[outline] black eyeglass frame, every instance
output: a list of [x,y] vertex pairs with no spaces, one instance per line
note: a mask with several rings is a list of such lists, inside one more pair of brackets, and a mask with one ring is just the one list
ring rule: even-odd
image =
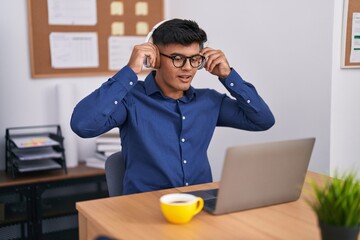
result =
[[[203,68],[206,62],[206,58],[203,56],[199,54],[196,54],[188,57],[180,54],[170,55],[172,56],[168,55],[161,53],[159,54],[161,55],[171,59],[174,66],[174,67],[178,68],[182,68],[186,63],[188,58],[191,66],[191,67],[199,69]],[[191,60],[193,57],[197,57],[197,56],[201,57],[202,61],[199,66],[193,66],[193,64]],[[179,66],[176,66],[174,61],[176,57],[181,57],[183,59],[183,63]]]

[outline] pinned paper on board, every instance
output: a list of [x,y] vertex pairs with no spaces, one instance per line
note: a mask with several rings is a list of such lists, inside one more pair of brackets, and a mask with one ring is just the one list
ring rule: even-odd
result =
[[352,63],[360,63],[360,12],[353,13],[352,30],[351,38],[352,42],[351,44],[350,61]]
[[341,64],[341,68],[360,68],[360,0],[344,0],[343,15],[342,38]]
[[134,45],[140,44],[144,42],[145,41],[145,37],[117,36],[111,36],[108,40],[108,52],[109,60],[108,58],[109,66],[109,70],[115,71],[120,69],[126,65],[128,61],[132,51]]
[[146,35],[149,31],[149,26],[147,22],[137,22],[136,25],[136,34],[139,35]]
[[50,44],[51,66],[56,69],[77,68],[95,68],[99,66],[98,41],[97,33],[93,32],[51,32],[50,35]]
[[147,16],[148,14],[148,3],[146,2],[137,2],[135,5],[135,15],[138,16]]
[[125,29],[124,22],[113,22],[111,25],[111,34],[114,35],[124,35],[125,31]]
[[118,15],[120,16],[124,14],[124,6],[122,1],[113,1],[115,2],[111,2],[110,7],[110,11],[111,9],[110,14],[113,15]]
[[97,21],[97,13],[96,0],[76,0],[78,1],[70,0],[47,0],[48,12],[48,23],[51,25],[96,25]]

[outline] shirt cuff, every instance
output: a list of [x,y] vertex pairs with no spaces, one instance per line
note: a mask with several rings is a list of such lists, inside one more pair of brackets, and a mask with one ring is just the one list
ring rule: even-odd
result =
[[238,102],[241,102],[243,107],[247,106],[255,110],[255,111],[259,111],[258,110],[257,104],[259,96],[257,94],[256,90],[253,85],[249,83],[242,79],[242,78],[233,68],[229,76],[221,81],[225,87],[230,93],[232,96],[236,98]]
[[119,83],[123,86],[128,90],[129,90],[137,83],[138,79],[137,75],[135,73],[130,67],[126,65],[120,70],[112,77],[115,81]]

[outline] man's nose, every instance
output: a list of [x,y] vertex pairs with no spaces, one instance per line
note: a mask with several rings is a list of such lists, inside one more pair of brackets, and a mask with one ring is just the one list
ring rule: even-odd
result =
[[190,59],[186,59],[184,66],[181,68],[185,69],[190,70],[192,69],[192,67],[190,63]]

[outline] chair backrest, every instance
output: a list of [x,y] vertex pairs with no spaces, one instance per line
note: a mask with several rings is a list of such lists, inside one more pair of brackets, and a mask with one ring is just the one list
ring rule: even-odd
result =
[[114,153],[107,158],[105,162],[105,171],[106,179],[109,195],[110,197],[115,196],[119,196],[123,194],[123,181],[125,170],[125,166],[121,151]]

